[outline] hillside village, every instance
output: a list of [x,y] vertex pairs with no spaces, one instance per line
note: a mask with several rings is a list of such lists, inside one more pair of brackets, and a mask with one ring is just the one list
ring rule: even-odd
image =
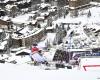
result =
[[[67,79],[73,80],[73,78],[66,76],[65,73],[68,75],[70,76],[72,71],[73,76],[74,75],[74,71],[78,74],[76,79],[74,80],[82,80],[83,78],[81,75],[87,76],[84,74],[88,74],[88,76],[84,78],[86,80],[91,79],[95,80],[99,80],[100,76],[99,74],[100,68],[100,26],[100,1],[98,0],[0,0],[0,67],[2,71],[3,67],[7,70],[7,66],[8,66],[10,70],[15,72],[16,73],[24,73],[24,69],[26,69],[30,76],[31,75],[35,73],[31,71],[33,69],[42,73],[47,74],[47,76],[45,79],[43,75],[42,79],[47,80],[49,80],[49,73],[52,73],[54,70],[54,73],[58,72],[55,76],[61,75],[60,70],[64,75],[56,79],[61,80],[63,76],[63,80]],[[90,75],[94,75],[95,76],[90,78]],[[13,78],[9,77],[9,79],[14,80]],[[34,77],[38,80],[40,80],[40,78],[39,78]],[[31,76],[30,80],[34,79]],[[27,80],[29,76],[24,79]],[[17,69],[20,72],[16,72]],[[81,77],[79,79],[79,73]],[[47,72],[44,72],[48,70],[48,75]],[[6,78],[2,80],[7,80]],[[20,78],[16,78],[16,79],[17,80]],[[70,73],[68,74],[68,70]],[[37,72],[36,75],[38,75]],[[40,71],[43,70],[42,72]]]

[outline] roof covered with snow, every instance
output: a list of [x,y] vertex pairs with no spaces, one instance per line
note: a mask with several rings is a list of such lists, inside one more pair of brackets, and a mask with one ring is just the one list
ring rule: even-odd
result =
[[[27,14],[21,15],[11,19],[12,22],[15,23],[20,24],[24,23],[28,24],[30,22],[29,18],[31,17],[29,16],[34,16],[36,14],[32,14],[31,13]],[[32,20],[33,23],[37,22],[35,21],[37,20]]]
[[34,29],[31,31],[27,32],[27,30],[23,31],[25,30],[22,31],[23,34],[19,36],[18,34],[14,33],[12,34],[12,38],[15,39],[20,39],[27,38],[36,34],[37,34],[43,30],[43,28],[39,29]]

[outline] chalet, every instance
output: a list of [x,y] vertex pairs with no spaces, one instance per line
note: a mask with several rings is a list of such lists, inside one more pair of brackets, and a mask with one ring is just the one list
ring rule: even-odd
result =
[[8,22],[0,19],[0,28],[6,28],[7,30],[9,23]]
[[29,47],[33,44],[39,42],[45,34],[44,31],[44,29],[40,29],[35,32],[33,32],[29,33],[31,32],[27,33],[27,35],[23,34],[20,36],[15,36],[18,34],[14,34],[12,35],[13,41],[13,45],[14,43],[13,47],[17,48],[15,47]]

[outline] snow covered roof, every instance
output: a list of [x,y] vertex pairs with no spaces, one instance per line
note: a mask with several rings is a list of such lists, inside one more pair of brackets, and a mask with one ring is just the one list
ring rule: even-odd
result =
[[13,7],[17,7],[17,5],[10,5],[8,4],[4,7],[8,10],[9,10]]
[[[69,6],[70,9],[75,9],[82,8],[82,7],[90,5],[90,3],[86,3],[88,4],[83,4],[79,6],[73,6],[75,7]],[[76,1],[78,0],[74,0]]]
[[39,29],[35,29],[27,33],[26,34],[27,30],[25,30],[26,32],[23,31],[22,34],[23,32],[25,33],[20,36],[17,35],[19,34],[14,33],[12,34],[12,38],[15,39],[20,39],[27,38],[34,35],[39,33],[39,32],[43,30],[43,28]]
[[15,52],[25,49],[25,47],[20,47],[18,48],[12,48],[11,51],[15,51]]
[[42,20],[46,19],[42,16],[38,17],[37,16],[36,20]]
[[100,6],[100,3],[96,2],[90,2],[91,6],[92,5]]
[[33,21],[29,21],[26,23],[31,24],[29,23],[36,24],[37,20],[31,20]]
[[[34,16],[36,14],[34,14],[28,13],[30,14],[21,15],[11,19],[12,22],[15,23],[19,24],[26,23],[26,24],[30,22],[29,19],[30,16]],[[32,22],[36,22],[36,20],[32,20]]]
[[16,55],[22,53],[20,52],[25,52],[30,54],[31,52],[31,50],[27,49],[23,49],[21,50],[16,52]]
[[22,0],[16,3],[19,4],[27,2],[27,3],[32,1],[30,0]]
[[29,12],[33,14],[34,14],[38,12],[38,10],[34,11]]
[[2,2],[5,3],[9,1],[10,0],[3,0],[5,1],[0,1],[2,4]]
[[40,5],[41,8],[46,8],[44,7],[52,6],[50,4],[42,3]]
[[7,16],[3,16],[1,19],[5,21],[9,20],[10,18]]
[[0,43],[0,50],[4,50],[5,46],[6,44],[7,46],[7,41],[4,41]]
[[91,49],[87,49],[83,48],[85,49],[68,49],[68,51],[75,52],[80,52],[91,51]]
[[55,12],[57,10],[55,9],[49,8],[51,9],[48,9],[49,14],[51,12]]
[[0,1],[0,3],[5,3],[9,1],[18,1],[16,0],[2,0],[4,1]]
[[42,16],[48,16],[49,14],[49,12],[45,12],[40,14]]
[[47,27],[46,30],[53,29],[54,29],[54,26],[49,26],[51,27]]

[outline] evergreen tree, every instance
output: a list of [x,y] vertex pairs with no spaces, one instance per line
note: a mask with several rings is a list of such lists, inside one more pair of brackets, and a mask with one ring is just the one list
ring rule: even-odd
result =
[[58,24],[56,24],[56,28],[58,28]]
[[66,18],[66,14],[64,14],[64,18]]
[[90,9],[87,15],[87,17],[90,17],[91,15]]
[[56,45],[57,44],[56,35],[53,41],[53,45]]
[[50,41],[48,39],[45,44],[47,50],[50,46]]
[[67,9],[65,13],[67,15],[69,13]]

